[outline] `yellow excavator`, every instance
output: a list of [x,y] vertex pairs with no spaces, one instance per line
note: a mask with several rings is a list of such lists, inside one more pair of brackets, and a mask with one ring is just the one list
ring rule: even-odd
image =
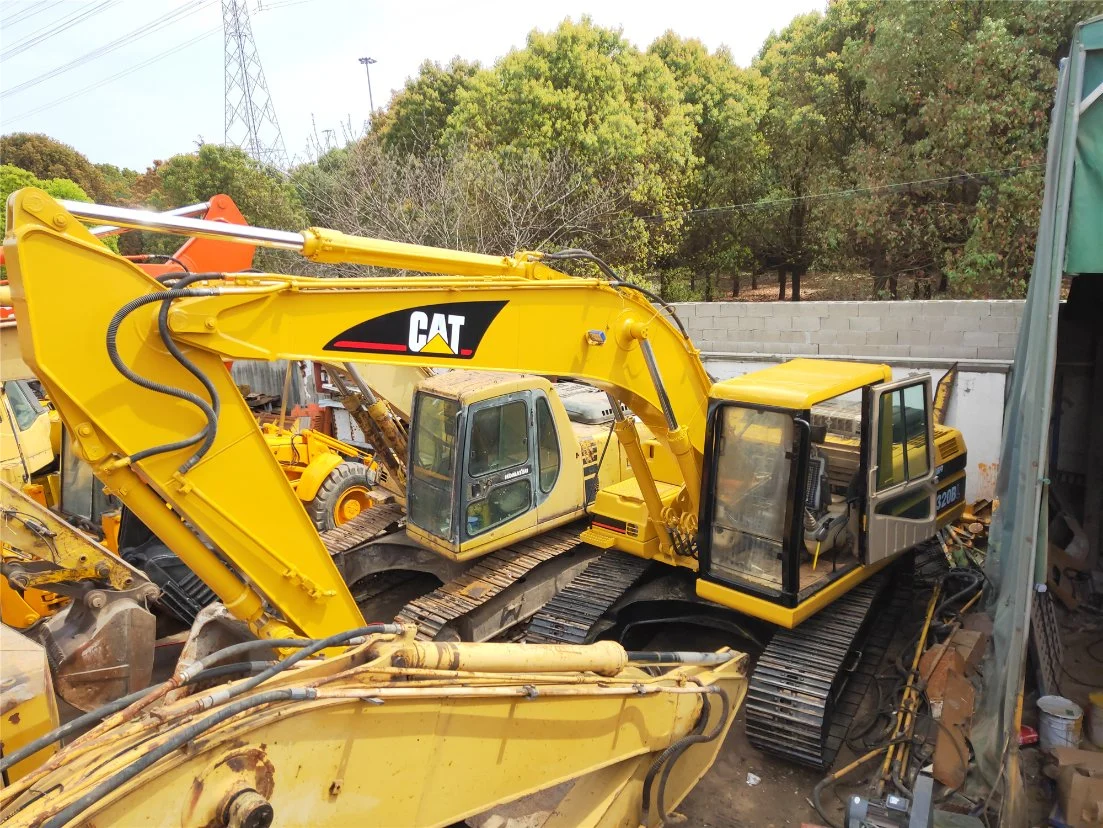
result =
[[[434,567],[444,584],[411,600],[397,613],[425,638],[482,640],[519,631],[528,641],[589,641],[598,633],[627,638],[669,618],[717,623],[770,638],[751,681],[747,729],[758,746],[809,764],[830,763],[839,739],[831,730],[840,692],[887,581],[886,567],[963,509],[965,444],[957,430],[934,423],[929,375],[894,381],[887,366],[800,359],[717,384],[709,380],[696,349],[669,309],[598,262],[602,277],[572,277],[550,267],[559,260],[594,258],[582,251],[493,257],[348,236],[316,227],[301,233],[234,227],[54,200],[28,189],[9,201],[8,259],[23,351],[99,478],[259,637],[320,636],[360,625],[364,616],[348,585],[363,575]],[[223,359],[303,359],[505,372],[511,378],[455,370],[420,383],[411,414],[405,512],[376,507],[357,520],[378,521],[379,540],[344,548],[317,537],[222,364]],[[166,288],[98,244],[79,222],[96,221],[295,250],[316,263],[348,262],[439,275],[319,280],[263,273],[195,274]],[[571,378],[607,395],[605,428],[579,429],[550,379]],[[97,345],[74,350],[55,334],[62,329]]]

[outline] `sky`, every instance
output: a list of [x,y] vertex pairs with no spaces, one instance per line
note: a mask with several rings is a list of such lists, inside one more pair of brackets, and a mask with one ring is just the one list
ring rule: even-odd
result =
[[[382,108],[425,59],[444,63],[457,55],[489,65],[512,49],[523,47],[528,31],[553,29],[561,20],[589,15],[600,25],[623,28],[624,36],[643,49],[666,30],[702,40],[711,50],[725,44],[741,66],[749,64],[770,32],[783,28],[795,15],[824,8],[827,0],[732,0],[713,2],[634,0],[566,0],[545,4],[483,0],[389,0],[238,0],[247,2],[255,41],[288,154],[303,161],[315,132],[323,145],[329,129],[337,143],[349,127],[360,133],[370,113],[368,83],[360,57],[372,57],[371,92],[376,108]],[[221,0],[0,0],[0,132],[42,132],[73,146],[92,160],[143,171],[155,160],[194,150],[198,143],[224,141],[224,51]],[[56,73],[93,51],[101,54]],[[16,88],[45,74],[53,75],[31,86]]]

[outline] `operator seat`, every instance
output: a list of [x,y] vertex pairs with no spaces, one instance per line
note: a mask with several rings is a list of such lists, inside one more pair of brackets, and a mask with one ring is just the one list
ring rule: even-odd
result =
[[816,446],[824,443],[827,430],[825,425],[812,426],[811,433],[812,449],[810,453],[805,502],[804,537],[806,551],[816,561],[822,554],[830,554],[850,543],[849,529],[852,499],[849,494],[841,501],[835,503],[830,488],[828,469],[828,459],[825,453],[817,451]]

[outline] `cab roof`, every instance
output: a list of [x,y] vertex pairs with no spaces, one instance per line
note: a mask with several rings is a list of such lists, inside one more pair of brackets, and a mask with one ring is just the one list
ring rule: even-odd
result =
[[418,386],[418,390],[440,396],[458,400],[465,405],[506,394],[537,388],[549,393],[551,386],[548,380],[539,376],[506,372],[460,369],[438,374],[421,381]]
[[753,372],[714,384],[711,396],[716,399],[797,410],[805,410],[816,404],[870,384],[891,381],[891,370],[887,365],[802,358],[797,358],[785,363]]

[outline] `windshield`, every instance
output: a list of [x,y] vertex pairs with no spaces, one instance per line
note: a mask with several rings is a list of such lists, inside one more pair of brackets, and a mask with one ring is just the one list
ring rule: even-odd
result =
[[738,579],[775,589],[782,588],[782,555],[785,532],[785,516],[789,484],[790,460],[787,456],[793,444],[793,421],[790,414],[727,405],[721,412],[721,434],[716,465],[715,492],[711,546],[711,567],[714,573],[728,579]]
[[455,473],[458,402],[418,392],[413,417],[415,427],[411,447],[411,467],[408,479],[408,518],[410,523],[441,538],[450,539],[452,534],[453,499]]

